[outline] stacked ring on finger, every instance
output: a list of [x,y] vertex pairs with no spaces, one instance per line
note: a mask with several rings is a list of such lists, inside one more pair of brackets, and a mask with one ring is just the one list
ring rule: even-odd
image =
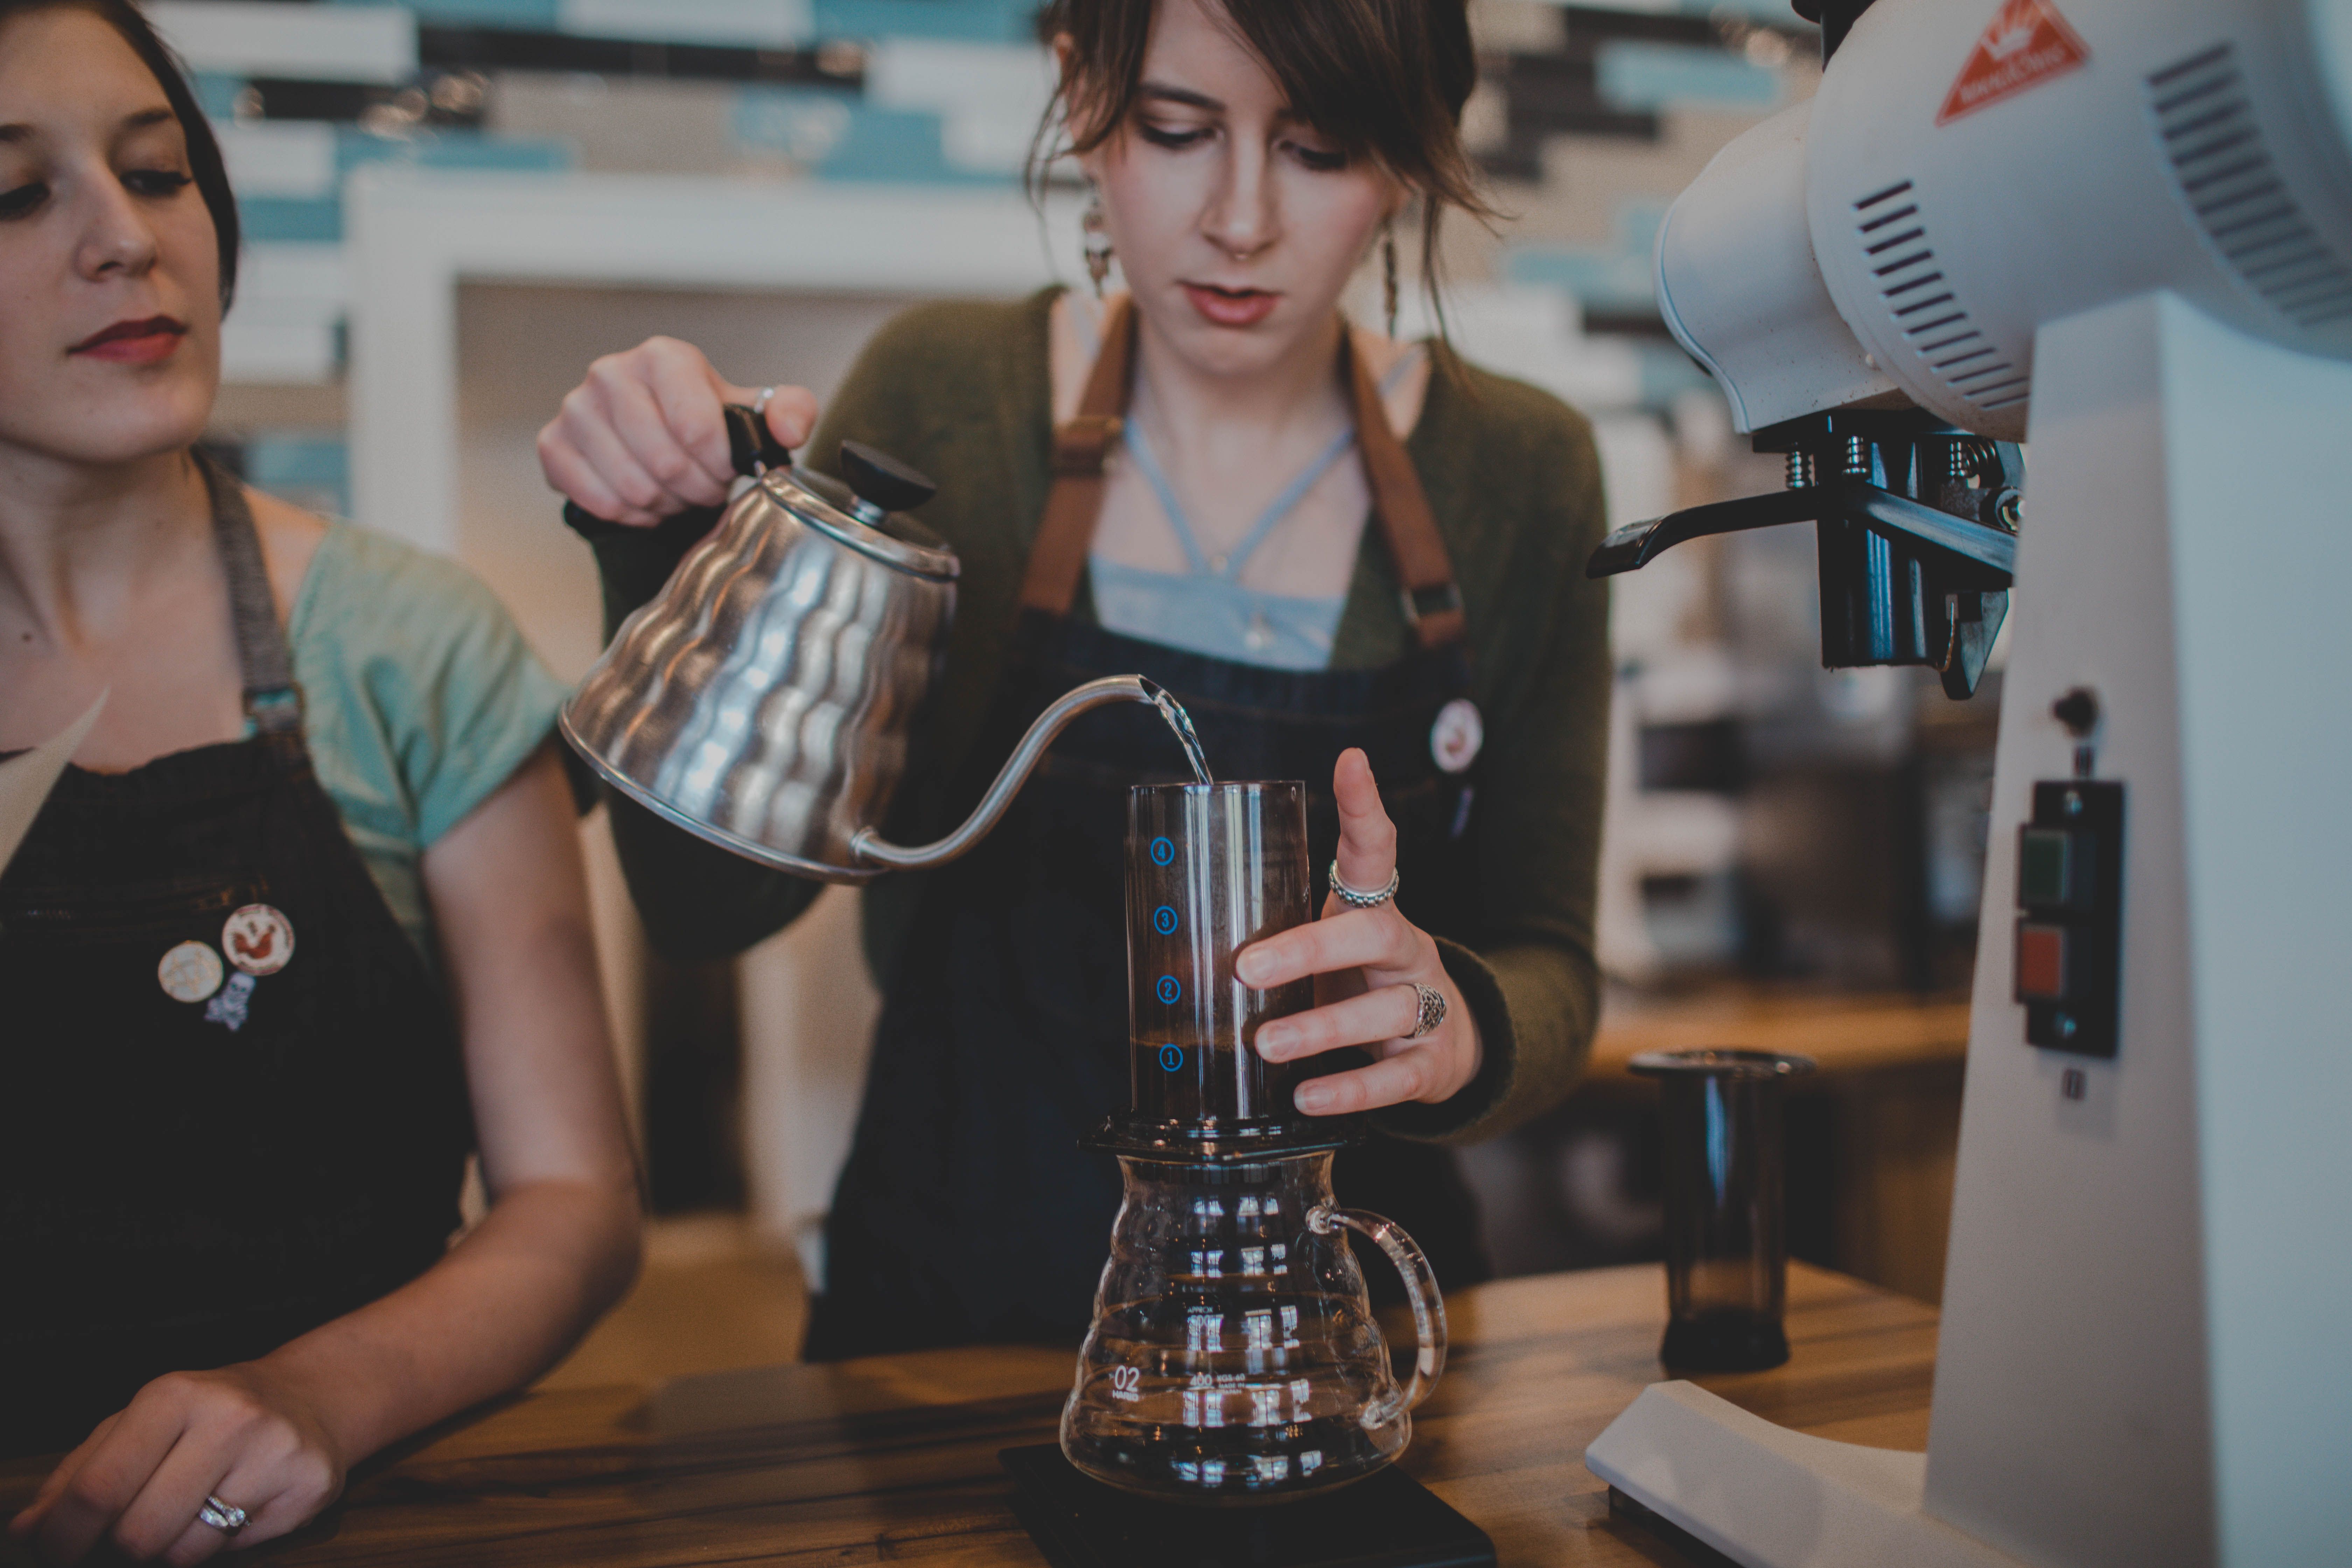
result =
[[1329,868],[1328,879],[1332,892],[1344,902],[1356,909],[1370,909],[1390,901],[1395,897],[1401,882],[1401,871],[1393,870],[1386,885],[1376,891],[1359,890],[1347,883],[1341,878],[1336,857]]
[[231,1537],[242,1531],[249,1521],[249,1514],[243,1509],[226,1502],[215,1495],[208,1495],[196,1515],[196,1521]]
[[1418,1010],[1414,1027],[1403,1038],[1415,1039],[1427,1036],[1439,1026],[1447,1016],[1448,1005],[1444,994],[1436,988],[1417,983],[1412,983],[1417,996]]

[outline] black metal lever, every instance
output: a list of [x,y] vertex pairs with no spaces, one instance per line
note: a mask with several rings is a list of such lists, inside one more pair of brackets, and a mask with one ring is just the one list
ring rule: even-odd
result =
[[2016,540],[2006,531],[1972,522],[1861,480],[1843,479],[1824,485],[1789,489],[1702,505],[1628,525],[1610,534],[1588,562],[1587,577],[1599,578],[1637,569],[1671,546],[1696,538],[1802,521],[1849,520],[1862,522],[1878,531],[1919,541],[1986,567],[2002,578],[1986,588],[2006,588],[2013,577]]

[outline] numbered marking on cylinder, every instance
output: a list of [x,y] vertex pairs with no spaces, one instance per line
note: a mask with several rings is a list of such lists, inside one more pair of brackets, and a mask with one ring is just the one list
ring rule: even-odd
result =
[[1134,1402],[1139,1399],[1139,1388],[1140,1374],[1139,1369],[1131,1365],[1118,1365],[1109,1371],[1109,1379],[1113,1397],[1123,1402]]
[[1173,1072],[1180,1070],[1183,1063],[1184,1054],[1181,1047],[1172,1043],[1161,1045],[1158,1053],[1160,1064],[1165,1071]]
[[1154,838],[1150,847],[1150,858],[1156,865],[1166,867],[1171,863],[1174,854],[1174,847],[1171,839],[1165,837]]
[[1174,934],[1179,923],[1179,917],[1172,906],[1162,905],[1156,909],[1152,916],[1154,929],[1163,936]]
[[1182,992],[1181,983],[1173,974],[1163,974],[1157,983],[1157,995],[1163,1004],[1174,1005],[1181,999]]

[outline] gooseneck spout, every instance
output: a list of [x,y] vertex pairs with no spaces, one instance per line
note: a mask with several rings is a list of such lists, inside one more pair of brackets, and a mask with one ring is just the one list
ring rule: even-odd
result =
[[1052,742],[1079,714],[1112,702],[1131,701],[1166,707],[1165,693],[1156,683],[1137,675],[1101,678],[1071,689],[1047,707],[1031,725],[970,817],[951,833],[926,846],[903,847],[887,842],[871,826],[862,827],[851,839],[851,848],[861,861],[894,868],[913,869],[937,866],[961,857],[994,827]]

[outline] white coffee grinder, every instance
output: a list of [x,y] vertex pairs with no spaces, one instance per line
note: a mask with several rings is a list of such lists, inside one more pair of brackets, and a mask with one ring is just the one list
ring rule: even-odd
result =
[[1711,370],[1760,448],[1790,452],[1791,489],[1625,529],[1594,560],[1596,574],[1630,569],[1681,537],[1801,520],[1820,528],[1825,664],[1930,664],[1956,696],[1972,689],[2016,584],[1930,1443],[1925,1457],[1832,1443],[1780,1429],[1684,1382],[1651,1386],[1587,1449],[1587,1464],[1627,1497],[1741,1564],[2278,1565],[2352,1562],[2352,713],[2339,636],[2352,621],[2352,0],[1798,0],[1832,51],[1818,95],[1732,142],[1673,207],[1658,242],[1658,298],[1676,337]]

